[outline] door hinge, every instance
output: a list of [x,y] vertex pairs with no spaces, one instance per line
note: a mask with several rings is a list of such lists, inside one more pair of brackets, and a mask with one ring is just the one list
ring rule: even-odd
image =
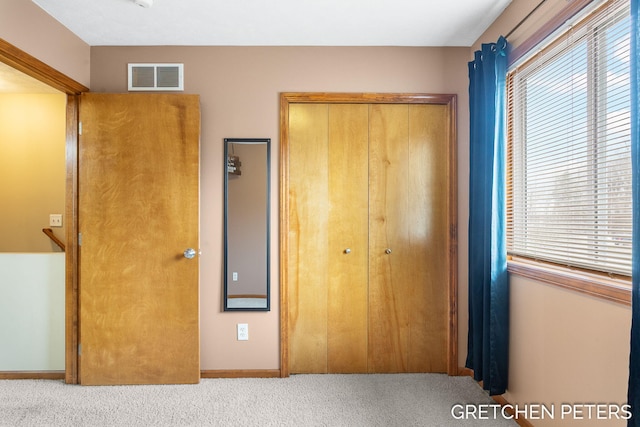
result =
[[450,238],[455,240],[456,238],[457,240],[457,225],[451,225],[450,228]]
[[78,125],[78,134],[81,135],[82,135],[82,122],[79,122]]
[[78,246],[82,246],[82,233],[78,233]]
[[78,356],[82,355],[81,354],[82,347],[81,344],[78,344]]

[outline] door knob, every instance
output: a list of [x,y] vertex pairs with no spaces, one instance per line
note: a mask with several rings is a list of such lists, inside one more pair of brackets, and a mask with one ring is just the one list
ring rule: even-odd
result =
[[385,251],[386,254],[391,254],[392,252],[393,251],[389,248],[388,247]]
[[193,259],[196,255],[196,251],[192,248],[188,248],[183,253],[185,258],[189,259]]
[[346,248],[344,251],[345,254],[347,254],[351,253],[351,249],[350,248]]

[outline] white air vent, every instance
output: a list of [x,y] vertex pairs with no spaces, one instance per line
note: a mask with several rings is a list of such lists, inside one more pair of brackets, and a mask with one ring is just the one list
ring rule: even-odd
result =
[[128,91],[180,91],[184,90],[183,80],[184,82],[183,64],[134,64],[130,63],[128,66]]

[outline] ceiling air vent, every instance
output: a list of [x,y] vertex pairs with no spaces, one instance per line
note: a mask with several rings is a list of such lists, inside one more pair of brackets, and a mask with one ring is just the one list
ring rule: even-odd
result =
[[184,64],[134,64],[130,63],[128,66],[128,91],[180,91],[184,90],[183,82],[184,80]]

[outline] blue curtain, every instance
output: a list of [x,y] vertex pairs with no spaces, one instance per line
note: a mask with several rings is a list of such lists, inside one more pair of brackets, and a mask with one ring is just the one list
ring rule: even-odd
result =
[[638,63],[640,59],[638,48],[640,41],[640,31],[638,18],[639,0],[631,0],[631,52],[630,56],[631,116],[631,152],[632,174],[632,200],[633,212],[632,243],[632,315],[628,402],[631,406],[632,417],[628,421],[628,426],[640,426],[640,150],[639,132],[640,128],[638,109],[638,94],[640,78]]
[[506,266],[505,205],[505,140],[507,41],[501,36],[497,43],[483,44],[481,51],[475,52],[475,60],[469,63],[470,131],[469,265],[469,322],[468,351],[466,366],[474,371],[475,380],[483,382],[483,387],[492,395],[503,394],[507,388],[508,372],[509,296]]

